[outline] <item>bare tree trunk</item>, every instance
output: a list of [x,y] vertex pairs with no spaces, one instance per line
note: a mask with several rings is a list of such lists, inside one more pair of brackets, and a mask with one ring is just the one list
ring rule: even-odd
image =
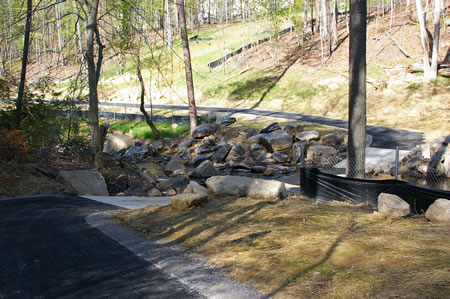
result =
[[162,135],[156,127],[145,109],[145,86],[141,71],[140,59],[140,55],[138,52],[137,57],[136,70],[141,89],[140,98],[140,110],[143,114],[146,122],[150,127],[153,133],[160,139],[162,143],[165,148],[170,148]]
[[15,125],[14,123],[15,128],[19,129],[21,124],[22,116],[22,107],[24,99],[26,76],[27,69],[30,39],[30,35],[32,22],[32,13],[33,7],[32,0],[27,0],[27,5],[26,22],[24,32],[24,41],[22,59],[22,64],[21,69],[20,80],[18,88],[18,94],[16,102],[16,106]]
[[[313,15],[314,9],[314,0],[310,0],[310,8],[311,12],[310,10],[311,22],[311,33],[313,36],[315,32],[314,31],[314,19]],[[317,20],[316,21],[317,23]]]
[[187,34],[186,22],[184,6],[184,0],[177,0],[178,10],[178,17],[180,25],[180,34],[183,46],[184,57],[185,65],[186,81],[188,98],[191,135],[197,126],[197,112],[195,102],[194,88],[192,71],[191,62],[190,52]]
[[426,22],[425,15],[422,10],[422,5],[421,0],[416,0],[416,7],[418,15],[421,43],[423,51],[424,74],[425,81],[426,80],[431,77],[430,75],[431,71],[430,63],[429,50],[429,44],[428,35],[426,29]]
[[365,154],[366,132],[366,34],[367,12],[367,2],[358,0],[350,0],[350,34],[349,57],[349,106],[348,129],[348,146],[347,169],[347,177],[364,178],[365,174]]
[[[97,90],[103,56],[103,46],[101,43],[97,25],[97,17],[99,2],[99,0],[93,0],[89,6],[89,15],[86,30],[86,57],[88,69],[89,102],[89,122],[91,134],[91,146],[92,150],[94,167],[99,168],[103,167],[103,162],[101,150],[102,146],[101,134],[99,125],[98,112],[98,95]],[[97,42],[97,61],[94,60],[94,46]]]
[[434,80],[437,78],[438,68],[439,44],[440,38],[440,28],[441,2],[443,0],[435,0],[434,7],[434,34],[433,38],[432,55],[431,60],[430,75],[429,80]]
[[165,0],[166,6],[166,10],[167,14],[166,21],[167,43],[169,51],[171,51],[172,47],[172,38],[171,19],[171,12],[170,7],[169,0]]

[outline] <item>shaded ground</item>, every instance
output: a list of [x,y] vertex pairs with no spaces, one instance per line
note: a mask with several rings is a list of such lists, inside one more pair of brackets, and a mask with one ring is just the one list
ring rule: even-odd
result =
[[115,209],[114,207],[75,197],[40,197],[9,200],[0,200],[0,283],[0,298],[173,298],[197,298],[199,295],[186,290],[185,286],[169,277],[87,224],[84,219],[88,215],[95,212]]
[[205,256],[211,265],[229,274],[239,282],[262,291],[267,295],[283,298],[392,298],[399,297],[422,298],[445,298],[450,291],[450,250],[447,243],[450,237],[449,225],[428,222],[422,217],[397,220],[380,217],[368,207],[348,205],[344,203],[316,204],[305,198],[293,198],[269,201],[245,198],[214,198],[204,205],[189,211],[177,212],[168,207],[151,207],[139,210],[118,212],[116,216],[118,222],[134,229],[151,238],[165,242],[180,244],[184,247]]

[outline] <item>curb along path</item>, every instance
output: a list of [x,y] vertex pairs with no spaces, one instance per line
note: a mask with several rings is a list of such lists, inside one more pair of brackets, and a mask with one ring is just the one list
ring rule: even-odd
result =
[[86,222],[123,246],[141,258],[147,261],[168,274],[195,291],[208,298],[263,298],[262,294],[251,290],[244,286],[240,285],[224,275],[204,265],[201,261],[199,256],[192,255],[193,261],[188,260],[181,255],[181,250],[176,246],[172,245],[170,246],[147,239],[128,229],[119,225],[112,219],[111,212],[92,213],[92,215],[86,217]]

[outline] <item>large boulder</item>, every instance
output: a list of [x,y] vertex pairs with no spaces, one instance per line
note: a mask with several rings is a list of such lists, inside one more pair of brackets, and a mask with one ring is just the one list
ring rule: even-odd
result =
[[318,132],[316,131],[302,131],[304,132],[297,133],[294,137],[300,141],[305,141],[310,142],[311,140],[315,140],[315,141],[319,140],[320,136]]
[[408,203],[398,196],[396,195],[385,193],[381,193],[378,197],[378,212],[385,216],[397,218],[406,216],[410,214],[410,207]]
[[168,164],[164,167],[164,171],[168,173],[170,173],[180,169],[185,169],[185,161],[180,158],[177,154],[174,154]]
[[126,159],[135,160],[140,160],[144,158],[147,154],[149,152],[149,148],[146,146],[139,146],[133,145],[126,150],[122,157]]
[[332,165],[337,163],[339,159],[338,158],[338,151],[333,147],[329,146],[325,146],[318,144],[308,147],[307,152],[307,158],[311,160],[312,160],[315,165],[328,165],[326,164]]
[[210,193],[217,195],[248,196],[247,197],[263,199],[285,198],[287,196],[287,192],[284,183],[278,181],[274,181],[245,177],[228,175],[226,176],[215,176],[207,179],[206,184]]
[[432,205],[430,205],[425,214],[426,218],[431,221],[437,221],[446,222],[450,223],[450,200],[441,198],[435,201]]
[[207,195],[206,197],[198,194],[190,193],[181,193],[183,194],[178,194],[174,196],[170,197],[171,205],[175,210],[182,211],[189,209],[194,206],[196,206],[207,200]]
[[125,150],[132,146],[133,146],[134,142],[132,138],[130,136],[122,134],[113,134],[115,135],[110,135],[105,143],[103,152],[104,152],[110,155],[113,155],[122,150]]
[[211,161],[207,160],[201,163],[195,168],[193,173],[192,175],[193,177],[206,178],[213,176],[215,176],[219,174],[217,170],[213,165]]
[[282,131],[276,131],[269,134],[267,134],[261,138],[261,143],[265,146],[268,151],[273,152],[277,152],[290,149],[292,147],[293,141],[292,136],[287,133],[288,132]]
[[207,123],[208,124],[203,124],[196,127],[193,132],[192,135],[192,137],[197,138],[201,138],[215,134],[218,128],[218,126],[217,124],[213,124]]
[[73,170],[71,171],[60,171],[58,178],[59,180],[64,182],[70,186],[76,193],[81,194],[99,196],[108,196],[107,186],[105,181],[102,175],[98,171],[94,170]]

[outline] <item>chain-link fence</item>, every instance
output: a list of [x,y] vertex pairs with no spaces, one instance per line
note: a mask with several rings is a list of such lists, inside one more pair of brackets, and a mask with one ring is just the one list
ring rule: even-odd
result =
[[[419,186],[430,188],[450,191],[450,178],[447,178],[439,162],[432,159],[417,159],[408,151],[366,148],[366,163],[364,180],[387,180],[391,179],[404,181]],[[304,167],[308,168],[313,167],[319,169],[320,172],[343,177],[347,177],[349,167],[354,167],[354,165],[348,165],[347,152],[321,147],[314,148],[308,147],[308,149],[303,151],[303,154],[300,159],[300,167]]]

